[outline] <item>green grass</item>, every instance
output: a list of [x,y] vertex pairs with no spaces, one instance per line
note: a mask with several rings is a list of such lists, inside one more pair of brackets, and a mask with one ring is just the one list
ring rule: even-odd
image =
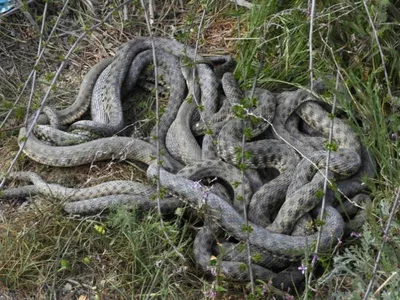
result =
[[[398,142],[391,139],[391,133],[397,133],[399,128],[398,101],[400,44],[399,43],[399,10],[394,3],[387,1],[377,1],[369,7],[385,58],[384,66],[364,7],[362,2],[338,1],[326,2],[318,8],[314,25],[313,54],[315,79],[322,79],[328,88],[322,98],[329,103],[335,94],[341,108],[347,116],[353,128],[361,138],[362,142],[371,150],[377,162],[378,172],[376,179],[365,179],[374,199],[373,206],[369,213],[369,222],[364,227],[359,244],[353,245],[334,258],[333,265],[315,284],[318,288],[318,294],[309,293],[311,299],[317,295],[321,297],[326,293],[338,299],[361,299],[368,286],[378,251],[382,249],[382,260],[379,266],[373,292],[383,284],[383,289],[374,296],[384,299],[397,299],[399,282],[399,243],[398,219],[394,218],[389,235],[389,242],[381,249],[382,233],[387,221],[400,182],[399,177]],[[267,1],[262,12],[258,10],[248,16],[249,30],[240,44],[244,60],[237,66],[238,76],[245,79],[243,86],[250,86],[256,79],[258,85],[274,90],[279,90],[293,85],[308,86],[310,81],[308,66],[309,58],[308,45],[309,17],[301,4],[287,6],[288,9],[277,12],[274,1]],[[341,75],[339,85],[342,90],[338,93],[335,88],[335,78],[338,71]],[[392,99],[389,94],[385,79],[384,68],[388,71]],[[264,64],[260,77],[254,78],[259,64]]]
[[[182,254],[186,254],[192,242],[186,226],[179,217],[165,223],[165,228],[161,227],[155,212],[142,214],[130,212],[123,208],[117,209],[109,213],[108,218],[98,217],[68,219],[53,203],[38,211],[24,213],[23,222],[7,222],[1,226],[0,277],[9,290],[20,289],[35,293],[40,289],[48,290],[50,295],[68,282],[84,294],[84,287],[88,287],[99,296],[124,298],[132,293],[139,298],[148,294],[163,298],[173,295],[178,299],[187,293],[196,296],[201,288],[201,281],[194,277],[187,276],[187,263],[182,261],[169,243],[165,241],[164,230]],[[18,214],[14,213],[13,218],[18,219]],[[192,285],[198,288],[191,291]]]
[[[315,291],[309,290],[301,297],[311,299],[362,299],[370,280],[378,251],[383,251],[372,292],[377,299],[399,299],[400,227],[398,212],[392,223],[385,247],[381,249],[382,234],[391,211],[397,188],[400,184],[399,141],[391,138],[392,134],[400,134],[399,101],[400,71],[400,1],[370,1],[368,6],[384,55],[384,66],[363,2],[334,0],[317,3],[312,44],[314,79],[321,79],[328,89],[321,97],[331,104],[334,94],[348,121],[375,158],[378,170],[376,178],[365,180],[373,198],[373,204],[368,213],[368,221],[364,226],[360,238],[345,242],[337,255],[330,261],[323,275],[311,283]],[[163,229],[156,214],[129,212],[122,208],[111,212],[107,218],[103,216],[69,218],[49,199],[40,199],[45,206],[34,206],[22,213],[11,207],[6,211],[5,220],[0,226],[0,283],[11,290],[21,290],[40,299],[48,299],[58,293],[70,283],[72,296],[89,295],[98,299],[152,298],[159,299],[194,299],[204,297],[204,292],[217,288],[202,277],[191,260],[192,228],[178,216],[168,221]],[[257,2],[263,7],[250,10],[241,7],[237,12],[233,4],[223,5],[218,0],[209,4],[203,28],[204,34],[211,30],[222,30],[225,18],[230,22],[239,16],[241,33],[234,50],[238,63],[235,75],[246,89],[256,80],[258,86],[275,91],[309,85],[309,28],[310,18],[306,1],[276,1],[262,0]],[[22,14],[6,18],[0,25],[0,46],[7,51],[0,54],[0,64],[8,73],[0,72],[0,117],[7,113],[20,92],[25,78],[34,62],[39,37]],[[134,31],[136,35],[147,35],[142,10],[129,11],[131,18],[124,22],[121,10],[112,15],[110,20],[85,39],[71,58],[71,64],[62,80],[62,87],[53,90],[52,103],[69,103],[74,95],[71,88],[77,84],[67,79],[86,72],[83,68],[108,55],[129,38]],[[36,101],[41,98],[49,82],[47,74],[53,74],[61,57],[79,34],[108,12],[111,8],[99,5],[96,18],[86,1],[72,1],[68,15],[63,17],[57,33],[51,41],[47,55],[40,65]],[[175,27],[175,36],[181,40],[194,41],[200,18],[201,5],[191,2],[186,14],[176,15],[168,21]],[[227,300],[229,296],[240,299],[249,293],[249,286],[235,285],[220,279],[218,297]],[[2,171],[6,169],[15,147],[17,131],[10,131],[0,146],[0,153],[8,158],[1,164]],[[26,101],[22,101],[15,106],[8,128],[18,125],[23,117]],[[50,0],[48,30],[52,27],[59,10],[58,3]],[[164,35],[173,29],[165,19],[157,25],[156,35]],[[159,15],[178,12],[177,3],[167,1]],[[39,166],[23,158],[18,165],[19,169],[44,170]],[[164,237],[164,230],[187,260],[182,261]],[[205,39],[201,33],[201,51],[207,50],[207,45],[218,45],[218,37],[212,41]],[[43,6],[37,5],[29,10],[37,21]],[[93,176],[90,172],[79,170],[79,178]],[[261,299],[263,283],[257,283],[256,291]],[[335,77],[340,72],[339,90],[335,90]],[[389,78],[390,97],[384,73],[386,68]],[[273,297],[278,292],[273,290],[264,297]],[[29,98],[29,91],[24,91],[23,99]],[[74,34],[64,35],[65,27]],[[211,28],[218,20],[221,27]],[[77,177],[75,170],[67,174]],[[256,75],[261,64],[261,73]]]

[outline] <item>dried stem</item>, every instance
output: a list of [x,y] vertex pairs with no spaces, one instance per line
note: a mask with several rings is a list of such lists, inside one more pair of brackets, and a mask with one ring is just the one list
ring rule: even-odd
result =
[[315,11],[315,0],[311,0],[310,3],[309,7],[310,13],[310,20],[309,39],[308,43],[309,45],[309,65],[310,83],[310,88],[312,91],[314,83],[313,76],[313,35],[314,23]]
[[148,33],[151,40],[152,48],[152,52],[154,68],[155,91],[156,103],[156,139],[156,148],[157,156],[156,154],[157,171],[157,175],[156,188],[157,192],[156,194],[157,206],[157,210],[159,217],[160,224],[163,231],[165,237],[176,253],[183,261],[186,261],[185,257],[179,251],[174,244],[170,238],[165,228],[166,228],[162,217],[160,198],[161,194],[161,187],[159,179],[160,177],[160,167],[161,161],[159,137],[159,120],[160,116],[159,111],[159,91],[158,72],[158,68],[157,59],[154,41],[152,32],[151,27],[151,20],[148,15],[146,7],[143,0],[141,0],[141,4],[144,11],[144,15],[146,22]]
[[391,100],[393,97],[390,86],[390,82],[387,70],[386,68],[385,59],[381,45],[379,40],[378,33],[376,29],[367,5],[367,0],[363,0],[363,4],[367,14],[369,22],[371,26],[374,36],[380,55],[381,59],[382,67],[384,72],[385,80],[389,97],[390,97]]
[[380,247],[376,259],[369,284],[366,292],[363,298],[363,300],[367,300],[370,293],[372,289],[380,261],[383,249],[386,242],[388,241],[389,237],[389,232],[392,221],[397,209],[399,203],[400,195],[400,188],[398,188],[397,191],[396,197],[393,204],[383,235]]
[[[330,162],[331,152],[331,148],[332,147],[328,147],[327,152],[325,172],[323,190],[323,196],[321,205],[321,209],[320,220],[323,221],[324,217],[326,202],[326,198],[328,187],[328,177]],[[311,263],[311,270],[308,279],[308,283],[306,284],[310,287],[312,279],[315,266],[318,259],[318,254],[322,232],[322,224],[319,229],[316,241],[316,245]],[[330,124],[328,142],[329,146],[333,143],[333,134],[334,120],[332,117]],[[336,98],[336,94],[334,94],[331,113],[333,117],[335,115],[337,96]],[[337,91],[339,84],[340,77],[339,74],[339,69],[337,72],[335,88]]]
[[[36,83],[36,77],[37,73],[36,69],[33,69],[33,74],[31,88],[30,94],[26,109],[25,122],[26,125],[28,123],[29,115],[29,111],[30,111],[34,95]],[[42,17],[42,24],[41,24],[39,40],[38,47],[37,55],[39,58],[39,56],[41,52],[42,44],[42,40],[44,31],[46,16],[47,14],[48,2],[45,2],[45,4]]]

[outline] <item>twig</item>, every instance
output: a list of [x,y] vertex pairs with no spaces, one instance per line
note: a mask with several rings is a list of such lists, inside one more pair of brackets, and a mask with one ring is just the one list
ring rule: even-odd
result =
[[157,176],[156,187],[157,193],[156,197],[157,203],[157,210],[159,217],[161,227],[164,235],[167,240],[179,257],[184,261],[186,261],[185,257],[179,251],[170,238],[165,228],[166,228],[162,217],[160,198],[161,192],[161,187],[159,179],[160,177],[160,162],[161,162],[159,136],[159,100],[159,93],[158,70],[157,59],[154,41],[152,32],[151,27],[151,20],[150,20],[143,0],[141,0],[141,4],[144,11],[144,15],[146,22],[148,33],[151,40],[152,48],[152,52],[154,68],[154,82],[156,102],[156,111],[155,109],[156,117],[156,150]]
[[[28,123],[29,115],[29,111],[30,111],[35,91],[36,81],[37,70],[33,68],[34,73],[33,74],[30,94],[26,109],[25,122],[26,125]],[[38,58],[41,52],[43,35],[44,31],[46,16],[47,14],[48,2],[45,2],[45,6],[43,11],[41,28],[40,29],[40,33],[38,47],[37,54]]]
[[[154,0],[148,0],[149,4],[149,9],[148,7],[150,17],[149,20],[150,25],[153,25],[154,23],[155,16],[154,11]],[[144,4],[141,0],[142,5],[144,5]]]
[[[238,9],[238,2],[240,1],[234,0],[235,4],[235,10],[237,14],[237,40],[242,40],[241,33],[240,20],[240,15]],[[239,53],[241,61],[244,61],[243,51],[239,51]],[[245,76],[245,68],[243,63],[242,66],[242,76]],[[243,78],[243,81],[246,81],[246,78]],[[234,39],[233,37],[232,39]],[[258,38],[257,39],[258,41]]]
[[[255,288],[254,277],[252,267],[252,257],[250,245],[249,240],[250,231],[249,230],[249,221],[248,219],[246,203],[243,201],[243,215],[245,222],[247,233],[247,238],[245,242],[246,243],[247,259],[251,288],[251,292],[254,297],[255,294]],[[238,12],[238,6],[240,1],[234,0],[235,6],[235,10],[237,14],[237,32],[238,38],[240,41],[241,37],[240,20],[240,16]],[[245,145],[246,141],[244,132],[242,133],[241,156],[241,165],[245,164],[244,163],[245,153]],[[250,99],[253,97],[258,77],[262,67],[262,63],[260,63],[255,77],[253,83]],[[244,196],[244,171],[241,167],[241,180],[242,184],[241,189],[241,195]],[[241,62],[244,61],[243,52],[239,50]],[[242,64],[242,76],[245,76],[244,64]],[[250,2],[250,9],[252,5]],[[242,79],[245,80],[245,78]]]
[[7,132],[22,128],[23,127],[26,125],[17,125],[19,126],[7,127],[9,128],[0,129],[0,133],[3,132]]
[[[202,14],[199,25],[197,30],[196,43],[195,41],[194,53],[193,66],[194,66],[195,66],[197,62],[201,63],[201,62],[197,61],[198,43],[200,39],[200,34],[204,23],[206,11],[207,10],[203,9]],[[196,69],[193,67],[192,70],[192,78],[193,95],[192,95],[197,107],[201,107],[201,102],[199,98],[198,100],[196,94],[195,90],[195,87],[197,83],[196,76]],[[210,129],[209,126],[204,117],[204,115],[201,109],[197,110],[199,111],[200,121],[204,124],[205,124],[207,130]],[[206,6],[209,5],[207,1]]]
[[123,10],[123,19],[124,21],[128,21],[129,19],[129,12],[128,5],[124,5]]
[[[252,258],[250,244],[249,240],[249,236],[251,233],[249,226],[249,221],[248,219],[246,203],[243,201],[243,216],[245,221],[246,227],[247,238],[245,242],[246,242],[246,249],[248,257],[248,261],[249,273],[251,288],[251,292],[254,297],[255,294],[255,285],[253,272],[252,267]],[[254,95],[254,93],[256,88],[257,80],[261,71],[264,61],[260,60],[254,79],[250,95],[250,100]],[[244,129],[245,131],[245,126],[242,133],[241,156],[241,165],[245,164],[244,163],[245,155],[245,142],[246,144]],[[242,197],[244,194],[244,171],[241,167],[241,178],[242,184],[241,189]]]
[[381,257],[384,246],[388,238],[389,232],[390,227],[398,206],[400,197],[400,188],[397,189],[397,194],[392,207],[383,235],[379,251],[377,255],[371,278],[366,292],[363,298],[363,300],[367,300],[370,293],[372,289]]
[[393,272],[382,284],[375,292],[373,296],[376,297],[381,291],[390,281],[394,276],[398,274],[397,272]]
[[230,2],[234,2],[236,7],[237,5],[251,9],[253,6],[253,4],[252,3],[245,0],[230,0]]
[[311,7],[309,7],[310,13],[310,21],[309,38],[309,42],[308,40],[309,46],[309,65],[310,83],[310,88],[312,91],[314,83],[313,80],[313,30],[314,26],[315,6],[315,0],[311,0],[310,5],[311,3]]
[[[202,14],[198,28],[197,33],[195,45],[194,50],[194,56],[193,65],[196,65],[197,56],[198,46],[198,42],[200,39],[200,35],[201,29],[203,25],[205,17],[205,13],[206,13],[205,9],[203,9]],[[192,69],[193,91],[196,84],[196,69],[194,68]],[[193,99],[195,100],[197,106],[201,105],[200,104],[200,99],[197,99],[196,93],[194,91],[193,95]],[[201,119],[204,124],[207,124],[204,119],[204,117],[202,113],[201,112],[200,117]]]
[[[323,195],[321,207],[320,220],[323,221],[324,217],[326,202],[326,196],[328,188],[328,177],[330,162],[331,153],[331,149],[330,145],[332,144],[333,138],[333,132],[334,120],[332,117],[330,124],[328,141],[328,145],[326,161],[325,174],[323,189]],[[311,263],[311,270],[309,275],[308,280],[307,286],[310,287],[314,271],[315,266],[318,259],[318,254],[320,243],[322,233],[322,229],[323,223],[318,229],[318,233],[316,241],[316,245]],[[331,113],[334,117],[336,108],[336,104],[337,98],[334,93]],[[338,89],[340,76],[339,75],[339,69],[337,72],[335,88],[336,90]]]
[[[380,55],[382,66],[384,73],[387,88],[390,99],[393,99],[393,97],[390,86],[390,82],[388,74],[385,63],[385,59],[381,45],[379,39],[377,31],[375,27],[371,16],[367,5],[367,1],[363,0],[363,4],[367,14],[369,22],[371,26],[374,36]],[[395,113],[395,111],[392,112]]]

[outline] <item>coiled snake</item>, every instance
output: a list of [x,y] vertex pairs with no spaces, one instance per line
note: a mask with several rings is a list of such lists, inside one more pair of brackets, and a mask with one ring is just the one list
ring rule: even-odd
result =
[[[224,59],[204,59],[192,48],[170,39],[153,38],[158,67],[170,88],[168,106],[160,119],[159,130],[152,130],[152,136],[157,133],[162,159],[158,181],[171,193],[160,201],[162,212],[170,212],[188,203],[196,207],[206,205],[208,213],[205,217],[204,226],[195,237],[194,256],[204,271],[210,271],[210,256],[221,255],[220,270],[228,279],[239,281],[249,280],[249,272],[241,266],[247,262],[247,256],[240,252],[238,245],[247,239],[253,254],[258,253],[263,258],[254,261],[252,268],[255,278],[270,281],[279,288],[287,288],[300,283],[305,278],[296,267],[305,255],[312,253],[317,233],[309,226],[320,214],[320,198],[317,194],[322,188],[325,179],[321,172],[325,167],[327,152],[321,145],[329,132],[329,122],[334,121],[333,134],[338,150],[331,153],[329,179],[333,179],[346,197],[354,197],[363,191],[361,176],[374,176],[373,161],[349,126],[338,118],[331,119],[315,97],[303,90],[291,91],[275,94],[262,89],[243,93],[231,73],[224,71]],[[157,148],[154,138],[150,141],[124,136],[124,120],[122,106],[125,95],[139,85],[142,74],[153,70],[152,39],[138,38],[123,45],[114,58],[100,62],[86,76],[77,99],[69,108],[59,111],[47,108],[40,118],[34,133],[27,138],[24,151],[27,156],[42,164],[64,167],[82,165],[108,159],[137,161],[148,165],[147,176],[152,181],[157,174]],[[29,172],[12,172],[9,178],[34,184],[5,190],[1,197],[9,198],[39,193],[68,202],[63,207],[69,213],[93,213],[115,205],[135,206],[144,210],[154,208],[157,204],[149,196],[156,191],[153,187],[133,182],[115,181],[84,189],[70,188],[44,182],[39,175]],[[321,229],[320,253],[328,253],[348,229],[341,215],[346,215],[346,209],[336,209],[345,198],[337,199],[328,192],[324,224]],[[321,134],[312,136],[298,130],[301,120]],[[251,232],[242,230],[246,224],[242,213],[247,210]],[[91,121],[79,119],[91,106]],[[21,128],[19,136],[21,143],[26,137],[26,128]],[[202,184],[206,178],[211,179],[211,188]],[[69,132],[62,131],[64,125],[70,125]],[[348,211],[357,212],[350,204]],[[215,246],[217,241],[224,249]]]

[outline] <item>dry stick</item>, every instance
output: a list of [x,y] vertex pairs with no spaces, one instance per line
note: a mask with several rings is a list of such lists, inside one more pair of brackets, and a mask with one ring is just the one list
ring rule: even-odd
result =
[[180,9],[183,11],[185,7],[183,0],[179,0]]
[[[254,278],[252,268],[252,259],[249,238],[250,233],[251,235],[251,231],[249,227],[249,222],[247,212],[247,208],[244,202],[243,204],[243,216],[245,220],[247,237],[246,242],[246,248],[248,256],[248,262],[249,272],[251,287],[251,291],[253,296],[255,295],[255,291]],[[250,100],[254,95],[256,87],[257,80],[263,66],[263,59],[260,59],[253,83],[250,95]],[[241,156],[241,165],[244,166],[245,150],[245,138],[244,127],[242,135]],[[241,178],[242,184],[241,189],[242,197],[244,194],[244,171],[241,167]]]
[[4,132],[8,132],[11,131],[25,127],[24,125],[17,125],[19,126],[15,126],[4,128],[5,129],[0,129],[0,133]]
[[[367,299],[367,298],[370,293],[372,289],[372,287],[377,270],[384,244],[386,243],[385,237],[387,237],[388,233],[392,220],[393,217],[398,205],[399,201],[399,197],[400,189],[399,189],[395,200],[393,204],[392,208],[386,228],[384,232],[384,235],[382,240],[380,249],[377,255],[376,260],[373,271],[371,280],[370,281],[365,295],[363,299]],[[322,39],[324,43],[328,46],[328,48],[331,52],[335,63],[337,68],[339,68],[339,66],[333,54],[333,50],[327,45],[326,41]],[[349,90],[347,85],[345,85],[348,90],[348,94],[352,97],[353,101],[355,101],[352,95]],[[340,75],[343,82],[345,82],[343,78],[340,73]],[[378,45],[380,45],[378,39],[377,40]],[[390,88],[388,88],[388,92],[390,93]],[[386,69],[384,66],[385,73],[386,75]],[[379,289],[378,290],[374,293],[378,293]],[[386,280],[385,283],[387,282]]]
[[124,21],[128,21],[129,19],[129,12],[128,5],[124,5],[123,10],[123,19]]
[[[204,8],[202,14],[200,21],[197,32],[196,40],[194,50],[194,56],[193,65],[194,66],[195,66],[197,57],[198,43],[200,39],[200,33],[204,23],[206,10]],[[193,66],[192,70],[192,76],[193,84],[192,82],[193,90],[193,98],[195,102],[198,107],[200,106],[200,99],[197,99],[194,87],[195,87],[196,81],[196,69]],[[200,117],[202,122],[208,126],[208,125],[205,121],[204,117],[201,110],[199,110]]]
[[384,287],[389,283],[392,278],[398,274],[398,272],[393,272],[382,284],[375,292],[373,295],[375,297],[379,294]]
[[[204,61],[197,61],[198,40],[199,41],[200,39],[200,33],[204,23],[205,15],[205,10],[203,10],[199,25],[198,27],[196,39],[194,50],[194,57],[192,65],[192,82],[193,92],[192,96],[194,101],[195,101],[197,107],[200,108],[201,104],[199,99],[197,99],[196,93],[194,88],[196,84],[196,72],[195,68],[196,62],[200,63],[204,63]],[[200,120],[203,124],[205,124],[207,132],[210,129],[204,117],[203,113],[201,109],[198,109]],[[186,31],[186,26],[185,29]]]
[[[30,94],[26,109],[25,122],[25,124],[28,124],[29,115],[29,111],[30,111],[35,91],[36,80],[37,70],[33,69],[34,72],[33,75]],[[45,2],[45,5],[42,17],[42,24],[41,24],[39,40],[37,52],[37,56],[39,57],[41,51],[42,45],[42,41],[46,17],[47,14],[48,2]]]
[[[28,124],[29,115],[29,111],[30,111],[35,91],[36,81],[37,70],[33,69],[34,73],[33,74],[30,94],[26,109],[25,122],[25,124]],[[39,44],[38,42],[37,56],[39,57],[42,47],[43,36],[46,19],[47,15],[48,3],[46,0],[42,16],[42,21],[40,29]],[[57,271],[57,264],[55,263],[54,262],[53,273],[52,287],[51,291],[55,300],[57,300],[56,287],[55,289],[56,284],[56,280],[58,272]],[[56,262],[59,262],[61,256],[59,252],[58,251]],[[59,237],[57,240],[57,249],[59,249]]]
[[[245,244],[246,242],[247,259],[249,275],[250,278],[251,290],[252,295],[255,295],[255,290],[254,277],[252,267],[252,258],[250,244],[249,239],[250,231],[246,205],[245,201],[241,200],[243,201],[243,216],[245,221],[246,239]],[[242,150],[241,157],[241,164],[243,167],[244,161],[245,144],[245,140],[244,127],[242,135],[242,139],[241,150]],[[244,172],[243,168],[240,168],[241,174],[241,195],[243,198],[244,192]],[[251,95],[253,95],[254,91],[254,89],[252,89]]]
[[146,22],[148,33],[151,41],[152,49],[153,62],[154,66],[154,71],[156,104],[156,152],[157,152],[156,156],[157,168],[156,175],[157,173],[156,192],[157,208],[158,214],[160,218],[160,224],[163,231],[164,235],[168,242],[173,248],[177,255],[184,261],[186,261],[185,257],[181,254],[172,241],[169,236],[165,229],[166,228],[162,218],[161,205],[160,201],[161,189],[160,180],[159,182],[160,174],[160,166],[161,162],[160,155],[159,130],[159,99],[158,92],[159,88],[158,81],[158,70],[157,59],[155,50],[155,46],[150,22],[144,1],[145,0],[141,0],[141,4],[144,11],[144,15]]
[[[235,10],[237,14],[237,39],[240,40],[241,40],[241,33],[240,20],[241,22],[240,15],[238,9],[238,2],[237,0],[233,0],[235,1]],[[243,51],[239,51],[241,61],[244,62]],[[242,76],[244,76],[245,76],[245,70],[243,62],[242,64]],[[247,79],[244,77],[243,80],[244,81]]]
[[[203,6],[202,16],[201,17],[197,32],[196,40],[194,50],[194,58],[193,65],[197,64],[196,63],[197,53],[198,47],[198,43],[200,39],[200,33],[204,23],[206,11],[205,7]],[[198,108],[200,104],[199,99],[196,98],[196,94],[194,90],[196,75],[196,70],[193,66],[192,75],[193,84],[192,82],[193,88],[193,97]],[[204,124],[208,127],[208,125],[205,121],[204,117],[201,110],[199,110],[200,118]],[[207,196],[205,196],[205,203],[207,206]],[[205,216],[209,221],[210,217],[211,216]],[[208,3],[208,0],[207,1],[205,6],[207,7]],[[210,212],[206,209],[206,213]]]
[[310,20],[309,39],[309,64],[310,84],[310,88],[312,91],[314,83],[313,80],[313,31],[314,25],[315,5],[315,0],[311,0],[310,16]]
[[[395,200],[392,208],[386,228],[384,234],[384,238],[383,238],[381,243],[381,247],[377,255],[377,256],[372,276],[368,287],[365,295],[363,299],[367,299],[367,298],[371,291],[374,279],[376,275],[377,270],[385,240],[385,236],[387,236],[392,220],[393,217],[398,205],[399,201],[399,199],[400,189],[399,189]],[[325,40],[321,40],[326,44],[328,48],[331,52],[336,66],[339,70],[339,66],[333,54],[333,50],[328,45]],[[349,90],[347,85],[345,85],[348,91],[348,93],[352,98],[354,102],[355,100]],[[376,39],[379,48],[381,49],[380,46],[379,41],[380,40]],[[390,96],[390,88],[388,85],[388,92]],[[385,75],[387,74],[385,66],[382,67],[384,67]],[[342,81],[344,81],[342,76],[339,71]],[[369,18],[370,16],[368,10],[367,11]],[[374,31],[375,28],[372,26]],[[373,32],[376,33],[376,31]],[[377,34],[376,37],[377,39]]]
[[[340,66],[335,57],[334,52],[333,50],[322,36],[321,35],[321,40],[325,45],[326,47],[330,52],[339,76],[342,83],[345,83],[345,80],[340,70]],[[362,206],[349,198],[339,189],[338,190],[338,191],[344,198],[355,206],[361,209],[365,209],[366,208]],[[350,91],[350,90],[347,84],[344,84],[345,88],[346,86],[347,93],[351,98],[354,104],[357,106],[357,104],[356,100]]]
[[[328,179],[329,167],[330,163],[331,149],[330,145],[332,144],[333,140],[333,132],[334,120],[332,117],[330,124],[328,141],[328,145],[326,161],[325,174],[323,189],[323,195],[321,207],[320,220],[323,221],[324,217],[326,202],[326,197],[328,186]],[[322,232],[323,223],[319,228],[318,235],[317,234],[316,244],[311,264],[311,268],[310,273],[308,279],[308,287],[310,287],[316,263],[318,260],[318,254]],[[334,116],[336,108],[336,101],[337,99],[336,94],[334,94],[332,106],[331,115]],[[335,88],[337,91],[339,84],[339,70],[337,73],[336,80]]]
[[252,9],[253,5],[252,3],[245,0],[230,0],[230,2],[234,2],[236,7],[239,5],[240,6],[250,9]]
[[[73,52],[78,45],[81,40],[90,32],[99,27],[116,11],[122,7],[133,0],[128,0],[119,5],[108,14],[106,16],[102,21],[92,26],[86,31],[79,36],[68,52],[58,68],[49,87],[46,92],[42,100],[35,116],[28,129],[25,137],[20,148],[16,154],[5,174],[0,184],[0,190],[4,186],[6,177],[11,171],[16,163],[17,160],[21,154],[34,127],[47,100],[50,94],[52,89],[56,82],[64,66],[66,61]],[[33,73],[33,70],[30,75],[28,80],[30,79]],[[35,64],[35,67],[38,63],[38,60]],[[67,0],[66,5],[69,1]],[[41,53],[43,53],[43,49]]]
[[[152,24],[153,26],[155,17],[154,10],[154,0],[148,0],[149,4],[148,6],[149,6],[148,10],[149,10],[150,19],[149,21],[151,26]],[[144,4],[143,1],[141,1],[143,7]],[[147,20],[146,21],[147,23]]]
[[[323,38],[321,36],[321,40],[331,52],[331,55],[337,69],[338,71],[340,68],[339,64],[337,61],[333,50]],[[343,84],[346,89],[347,94],[351,99],[356,108],[360,108],[359,104],[358,103],[350,90],[349,86],[347,84]],[[349,201],[354,205],[360,208],[364,209],[364,207],[363,207],[346,197],[345,197],[347,201]],[[345,78],[344,77],[341,73],[339,70],[339,72],[341,81],[344,83],[346,82]],[[393,159],[393,157],[390,157],[390,159]],[[342,71],[345,72],[345,71],[346,70]]]
[[367,300],[370,293],[372,289],[380,261],[383,249],[385,244],[388,239],[388,236],[391,224],[399,203],[400,195],[400,188],[397,189],[397,194],[390,213],[383,235],[379,251],[377,255],[371,278],[366,292],[363,298],[363,300]]
[[[254,280],[252,271],[251,266],[252,265],[251,258],[250,245],[248,239],[246,241],[246,245],[248,254],[248,258],[249,272],[250,277],[252,294],[254,295],[255,291],[254,284]],[[196,63],[197,52],[198,48],[198,42],[200,38],[200,34],[202,26],[203,26],[205,15],[206,10],[204,9],[202,14],[202,18],[201,18],[198,31],[195,45],[194,64]],[[244,206],[244,216],[246,224],[246,228],[248,225],[248,221],[246,209]],[[243,164],[244,142],[244,135],[243,133],[242,148],[242,162]],[[193,86],[195,83],[195,68],[193,68]],[[199,105],[199,103],[194,94],[193,97],[194,98],[197,105]],[[244,180],[243,175],[244,177],[243,169],[242,172],[242,183]],[[202,117],[201,110],[200,112],[200,116],[204,123],[204,119]],[[244,189],[243,183],[242,185],[242,196],[244,193],[243,189]],[[252,92],[253,94],[254,92],[254,88]]]
[[379,39],[377,31],[375,27],[371,16],[367,5],[366,0],[363,0],[363,4],[367,14],[369,22],[371,26],[374,36],[380,55],[383,69],[387,88],[389,96],[392,101],[393,97],[393,96],[391,91],[389,78],[385,64],[385,60],[382,48]]
[[[247,208],[244,202],[243,205],[243,214],[245,221],[247,233],[246,245],[246,249],[248,257],[248,264],[249,272],[251,287],[251,292],[254,297],[255,294],[255,290],[254,277],[252,267],[252,258],[250,244],[249,239],[250,231],[247,213]],[[260,73],[263,64],[260,61],[257,71],[256,75],[254,79],[250,97],[251,98],[253,97],[256,86],[256,83]],[[234,0],[235,4],[235,8],[237,15],[237,21],[238,39],[242,38],[241,37],[240,24],[240,16],[238,13],[238,0]],[[241,154],[241,165],[243,166],[244,162],[245,144],[245,135],[243,131],[242,135]],[[242,182],[241,191],[242,197],[244,194],[244,171],[241,167],[241,180]],[[242,64],[242,76],[245,76],[244,64]],[[241,60],[242,61],[244,60],[242,51],[239,51]]]

